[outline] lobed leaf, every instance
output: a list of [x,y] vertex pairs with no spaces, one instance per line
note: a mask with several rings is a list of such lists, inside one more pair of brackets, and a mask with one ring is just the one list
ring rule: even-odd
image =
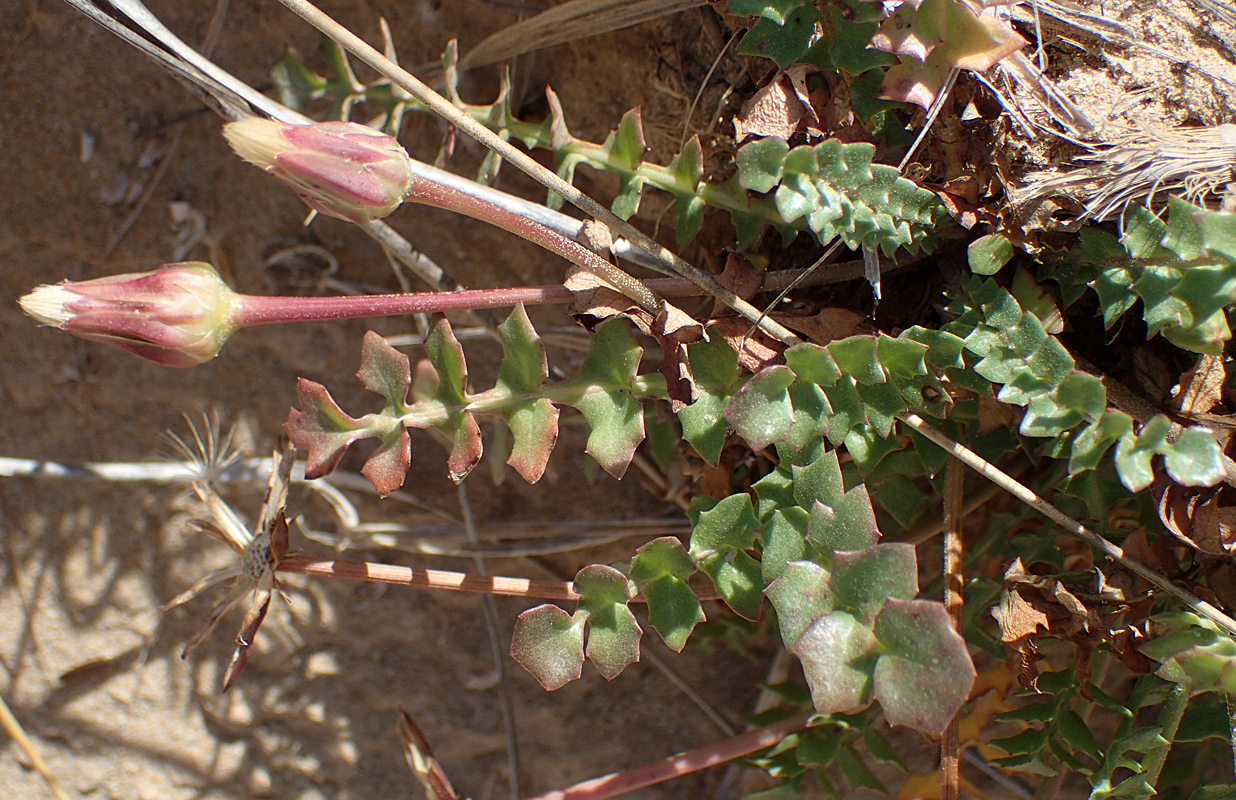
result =
[[706,619],[699,600],[686,581],[696,570],[693,560],[677,538],[661,537],[640,547],[631,561],[630,577],[647,602],[650,623],[671,649],[681,652],[695,626]]
[[587,615],[578,613],[573,617],[557,606],[546,604],[525,611],[517,618],[512,634],[510,655],[548,691],[553,691],[580,677],[584,658],[584,622]]
[[976,674],[964,641],[953,627],[942,604],[924,601],[890,598],[875,621],[873,633],[886,652],[881,654],[874,670],[874,694],[890,723],[904,725],[932,734],[941,733],[968,696]]

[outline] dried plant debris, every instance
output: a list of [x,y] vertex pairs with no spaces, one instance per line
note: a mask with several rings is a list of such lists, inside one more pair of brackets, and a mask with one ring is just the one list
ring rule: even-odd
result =
[[1039,171],[1026,175],[1023,187],[1011,192],[1011,201],[1020,212],[1031,209],[1047,198],[1063,198],[1080,206],[1074,218],[1078,224],[1087,220],[1100,221],[1121,213],[1130,202],[1141,202],[1150,208],[1157,197],[1165,200],[1169,194],[1180,194],[1186,201],[1201,205],[1229,204],[1230,186],[1236,164],[1236,125],[1225,124],[1215,127],[1177,128],[1149,125],[1122,132],[1103,144],[1088,146],[1085,153],[1075,157],[1074,162],[1083,165],[1067,171]]
[[1232,110],[1236,105],[1236,53],[1224,42],[1236,40],[1236,33],[1222,17],[1179,0],[1147,5],[1128,2],[1081,4],[1041,0],[1037,19],[1029,3],[1014,7],[1014,20],[1041,31],[1042,52],[1027,49],[1001,61],[988,83],[1014,121],[1003,141],[1012,157],[1005,181],[1012,207],[1027,230],[1063,227],[1072,229],[1089,220],[1105,220],[1122,214],[1130,203],[1160,206],[1172,192],[1202,206],[1222,205],[1236,160],[1236,133]]

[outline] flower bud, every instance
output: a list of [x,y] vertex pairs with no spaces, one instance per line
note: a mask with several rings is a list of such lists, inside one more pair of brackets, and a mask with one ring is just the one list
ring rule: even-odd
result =
[[362,224],[385,217],[399,206],[410,189],[413,178],[411,159],[394,138],[361,124],[339,121],[297,125],[253,117],[225,125],[223,133],[230,145],[241,157],[279,178],[291,186],[308,206],[320,213]]
[[39,286],[19,301],[24,311],[44,325],[54,326],[86,339],[109,344],[150,361],[167,366],[188,367],[213,359],[236,326],[229,313],[235,295],[211,265],[197,261],[166,265],[151,272],[105,277],[91,280]]

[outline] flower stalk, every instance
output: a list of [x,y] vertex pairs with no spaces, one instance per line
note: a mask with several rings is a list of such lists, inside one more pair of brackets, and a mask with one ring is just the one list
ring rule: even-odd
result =
[[[213,359],[233,332],[244,327],[269,324],[326,321],[572,302],[576,294],[564,285],[551,285],[440,292],[318,297],[243,295],[231,290],[211,265],[199,261],[166,265],[150,272],[39,286],[19,300],[24,311],[42,324],[121,349],[163,366],[188,367]],[[659,278],[646,281],[648,290],[667,297],[700,295],[702,290],[688,279]],[[762,289],[777,292],[802,277],[803,269],[768,273]],[[826,282],[855,277],[852,270],[840,269],[831,274],[813,276],[804,283]]]

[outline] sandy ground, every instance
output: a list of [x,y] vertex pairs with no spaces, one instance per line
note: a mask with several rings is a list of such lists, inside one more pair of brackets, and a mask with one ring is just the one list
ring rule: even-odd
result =
[[[292,611],[277,601],[239,685],[225,697],[218,688],[238,619],[230,618],[187,662],[178,658],[185,639],[203,622],[217,591],[163,615],[160,606],[231,556],[224,547],[186,528],[185,487],[111,484],[94,480],[0,479],[0,691],[72,797],[156,800],[242,798],[364,798],[418,796],[395,735],[396,708],[408,708],[429,736],[460,792],[478,799],[507,796],[506,743],[480,598],[323,581],[289,580]],[[216,412],[260,453],[268,452],[291,405],[298,375],[326,383],[346,409],[368,409],[369,399],[352,378],[366,326],[388,335],[414,330],[402,320],[244,330],[214,362],[190,370],[170,371],[35,325],[18,310],[15,300],[36,284],[144,270],[172,259],[177,232],[168,209],[181,202],[206,220],[206,236],[186,257],[212,260],[242,292],[273,291],[262,260],[283,246],[314,243],[340,260],[339,279],[395,290],[399,287],[379,249],[351,226],[330,219],[302,228],[304,209],[295,197],[226,151],[217,118],[136,52],[56,0],[10,0],[0,27],[0,247],[5,267],[0,280],[2,455],[64,462],[152,460],[165,455],[164,431],[186,432],[182,413]],[[719,739],[719,730],[656,670],[642,663],[608,684],[588,665],[583,679],[550,696],[510,662],[525,796]],[[696,12],[585,44],[559,47],[521,64],[516,83],[532,103],[552,81],[578,134],[598,140],[628,107],[644,103],[651,129],[680,127],[685,101],[682,63],[697,71],[708,41]],[[543,485],[528,489],[512,474],[496,488],[483,465],[467,483],[479,523],[658,514],[666,506],[632,481],[584,480],[581,432],[567,430]],[[468,287],[558,280],[563,264],[523,244],[447,215],[403,208],[390,221]],[[468,46],[516,17],[488,2],[413,3],[327,3],[325,9],[376,42],[379,12],[387,15],[405,63],[434,61],[452,35]],[[221,65],[259,87],[287,45],[313,55],[317,35],[271,0],[232,2],[214,57]],[[766,667],[719,648],[672,659],[675,666],[737,725]],[[438,445],[418,435],[411,491],[455,514],[460,509]],[[50,796],[19,750],[6,739],[0,750],[0,795],[14,799]],[[202,40],[213,3],[151,2],[154,12],[191,43]],[[404,135],[416,155],[432,159],[443,131],[436,122],[417,117]],[[715,773],[636,795],[645,798],[706,796],[721,778]],[[422,522],[416,509],[359,498],[365,521]],[[386,550],[358,555],[399,563],[465,570],[470,564]],[[496,347],[467,345],[478,386],[492,380]],[[574,554],[555,563],[568,571],[588,561],[629,557],[638,540],[603,553]],[[327,510],[294,491],[291,508],[329,527]],[[228,493],[237,508],[254,515],[262,493],[255,486]],[[528,601],[497,602],[504,637]],[[542,577],[527,561],[505,560],[490,567],[500,573]],[[489,99],[495,75],[484,73],[463,88]],[[473,170],[479,153],[461,141],[458,169]],[[566,325],[561,310],[533,314],[539,325]],[[541,197],[508,174],[504,187]],[[568,369],[578,355],[550,353]]]

